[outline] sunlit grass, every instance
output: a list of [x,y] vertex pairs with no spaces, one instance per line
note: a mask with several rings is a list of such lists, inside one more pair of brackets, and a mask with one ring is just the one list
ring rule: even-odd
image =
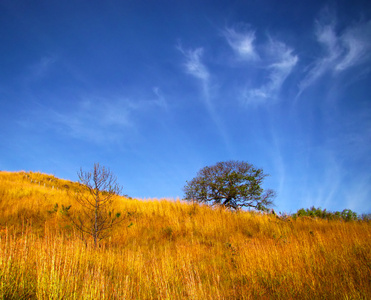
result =
[[[58,211],[53,211],[55,204],[72,205],[71,212],[75,207],[73,193],[76,183],[54,179],[53,186],[45,184],[46,178],[53,176],[36,173],[12,173],[0,172],[0,299],[371,299],[371,228],[369,222],[357,222],[331,221],[307,218],[283,221],[274,216],[245,212],[232,212],[227,210],[183,203],[179,201],[157,200],[143,201],[117,198],[116,209],[123,212],[124,221],[112,231],[111,238],[101,243],[99,248],[95,249],[91,241],[84,243],[70,225],[67,219]],[[32,176],[36,181],[30,182]]]

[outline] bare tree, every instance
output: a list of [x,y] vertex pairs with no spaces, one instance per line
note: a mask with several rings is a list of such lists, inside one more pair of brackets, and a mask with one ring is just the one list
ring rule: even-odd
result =
[[81,212],[74,216],[71,216],[71,219],[76,228],[81,232],[83,239],[85,234],[88,234],[93,238],[95,247],[97,247],[98,243],[109,236],[112,228],[123,219],[120,217],[121,213],[114,213],[113,208],[113,204],[114,198],[122,193],[122,187],[117,184],[117,179],[108,168],[99,165],[99,163],[95,163],[92,171],[87,172],[80,169],[78,174],[80,185],[80,189],[75,195],[75,199],[81,206]]

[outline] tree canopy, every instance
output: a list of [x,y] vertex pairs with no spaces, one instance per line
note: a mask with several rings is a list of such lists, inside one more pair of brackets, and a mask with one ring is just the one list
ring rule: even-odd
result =
[[256,168],[250,163],[238,161],[229,161],[225,162],[219,162],[213,166],[207,166],[200,170],[195,178],[188,182],[184,188],[185,195],[185,199],[189,201],[195,201],[201,203],[205,203],[213,205],[216,204],[222,205],[228,208],[239,209],[239,208],[248,207],[258,210],[267,210],[269,206],[273,205],[274,191],[269,189],[264,191],[261,186],[264,179],[268,175],[263,173],[262,169]]

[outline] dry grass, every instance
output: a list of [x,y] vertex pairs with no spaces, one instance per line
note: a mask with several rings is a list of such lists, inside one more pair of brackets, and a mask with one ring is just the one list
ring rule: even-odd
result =
[[58,212],[53,212],[54,203],[75,206],[72,196],[77,184],[38,173],[14,173],[0,172],[0,298],[5,299],[260,299],[371,299],[371,224],[366,222],[351,222],[304,219],[282,221],[273,216],[246,212],[235,213],[227,210],[163,200],[151,200],[143,201],[118,198],[116,203],[117,209],[123,211],[125,219],[112,233],[112,237],[103,243],[99,249],[94,249],[91,243],[84,244],[65,218]]

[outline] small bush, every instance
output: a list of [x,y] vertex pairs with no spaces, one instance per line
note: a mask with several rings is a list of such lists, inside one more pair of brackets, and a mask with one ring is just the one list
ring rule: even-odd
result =
[[315,208],[314,206],[309,209],[306,209],[302,208],[292,215],[295,219],[299,217],[308,217],[324,219],[331,220],[339,220],[341,219],[345,221],[367,220],[370,220],[370,213],[369,215],[365,215],[361,217],[357,215],[357,213],[352,211],[349,209],[345,209],[341,212],[335,211],[337,212],[332,212],[325,210],[327,209]]

